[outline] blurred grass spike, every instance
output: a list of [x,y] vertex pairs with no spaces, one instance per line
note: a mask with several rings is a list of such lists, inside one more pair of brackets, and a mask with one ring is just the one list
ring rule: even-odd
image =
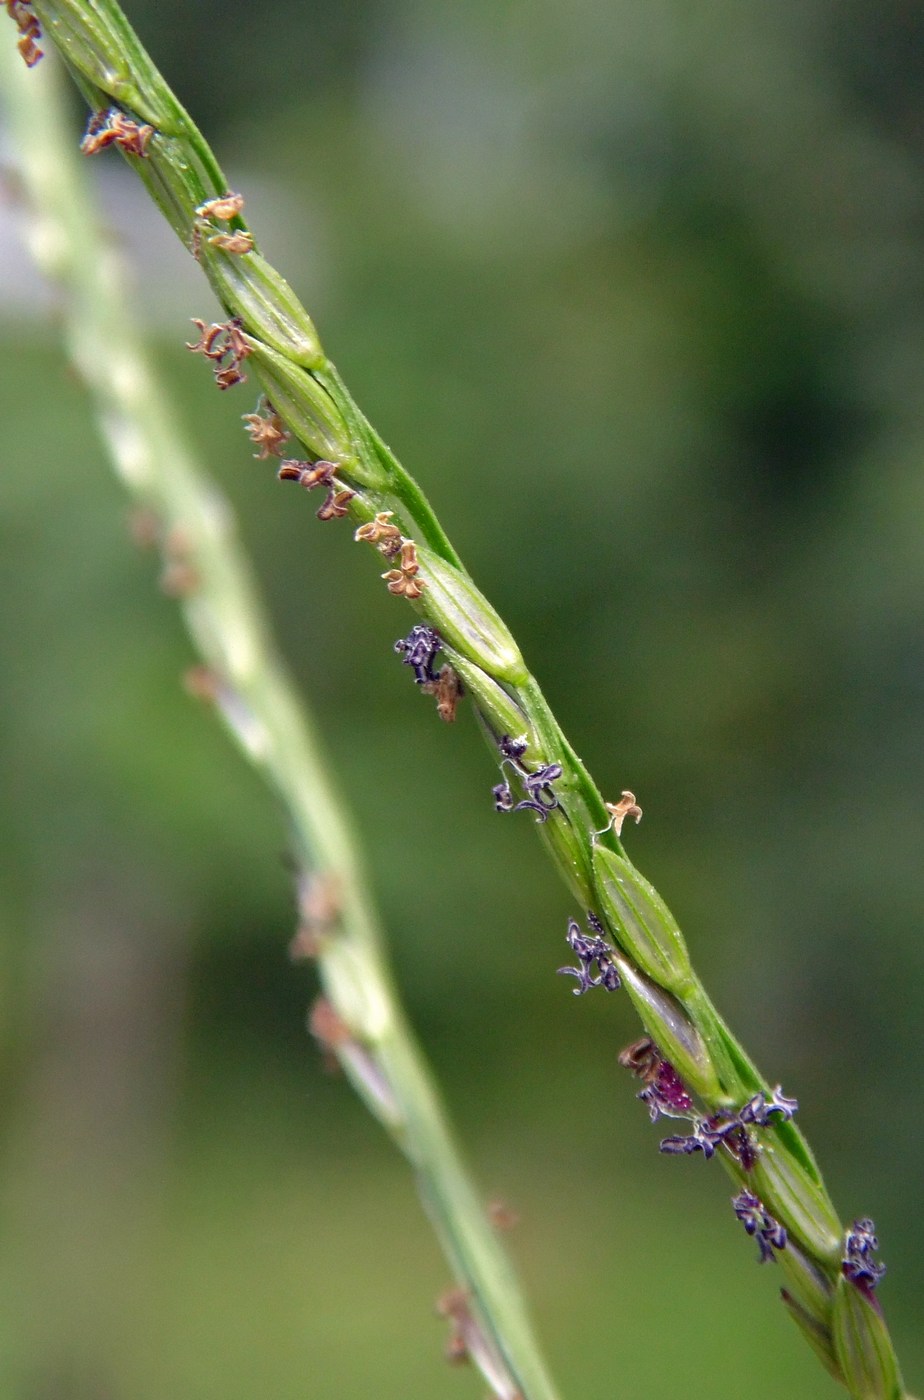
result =
[[[384,958],[382,939],[350,828],[314,730],[279,662],[229,508],[195,462],[127,316],[117,260],[96,222],[70,143],[63,103],[51,64],[28,75],[8,44],[0,54],[0,63],[26,196],[27,232],[37,260],[65,291],[65,332],[70,359],[92,395],[114,464],[136,503],[132,533],[140,544],[159,547],[201,662],[185,673],[189,694],[213,707],[236,742],[282,800],[289,818],[295,852],[299,926],[291,952],[315,959],[325,993],[312,1012],[311,1030],[336,1058],[362,1098],[412,1164],[427,1213],[460,1287],[470,1299],[486,1349],[522,1400],[557,1400],[539,1351],[511,1267],[456,1150],[429,1075],[403,1017]],[[198,348],[219,368],[233,369],[250,351],[233,320],[200,330]],[[349,449],[345,426],[322,388],[313,386],[311,431],[321,445]],[[100,47],[94,62],[79,48],[80,63],[103,82],[112,57],[123,97],[132,59]],[[97,28],[97,6],[79,33],[81,46],[122,31],[119,25]],[[254,440],[278,443],[275,412],[266,414],[269,427]],[[171,109],[155,83],[149,114]],[[54,19],[51,32],[62,41],[73,31]],[[309,436],[307,408],[298,425]],[[291,365],[291,375],[305,375],[301,365]]]
[[[472,582],[424,494],[360,412],[334,366],[321,355],[307,368],[275,346],[279,324],[310,324],[306,313],[292,309],[288,289],[249,254],[238,257],[217,253],[203,258],[203,269],[230,316],[240,313],[252,361],[282,422],[311,452],[335,460],[346,487],[358,490],[349,508],[361,523],[392,511],[400,520],[403,552],[386,578],[392,590],[437,628],[459,658],[504,687],[527,721],[506,737],[534,736],[536,753],[556,769],[554,790],[538,782],[523,801],[537,811],[537,828],[570,888],[589,908],[594,865],[609,882],[606,852],[624,855],[613,813],[566,738],[504,623]],[[35,12],[74,74],[93,111],[117,103],[129,118],[155,126],[143,159],[127,157],[187,247],[193,244],[199,207],[227,193],[228,185],[208,145],[144,52],[115,0],[34,0]],[[728,1111],[759,1092],[769,1100],[773,1094],[693,976],[679,931],[659,897],[634,887],[641,905],[626,908],[613,878],[607,925],[615,944],[635,940],[615,960],[624,985],[650,1034],[711,1111]],[[813,1264],[834,1288],[839,1275],[831,1241],[840,1233],[809,1147],[796,1124],[787,1121],[773,1126],[773,1150],[760,1165],[766,1178],[758,1192],[777,1220],[800,1223],[797,1234]],[[874,1338],[882,1376],[899,1375],[882,1319]],[[862,1400],[871,1393],[853,1349],[850,1372],[840,1357],[846,1384]],[[496,758],[496,705],[485,702],[484,726]],[[723,1152],[723,1161],[740,1188],[743,1165]],[[503,784],[495,790],[498,810],[509,811],[514,804]],[[819,1322],[825,1347],[833,1332],[833,1308]],[[475,672],[469,690],[476,710],[482,702]],[[839,1327],[843,1333],[846,1304],[841,1304]],[[466,674],[453,656],[452,661],[465,683]],[[404,553],[409,540],[415,543],[414,555]],[[234,280],[233,304],[226,284]]]

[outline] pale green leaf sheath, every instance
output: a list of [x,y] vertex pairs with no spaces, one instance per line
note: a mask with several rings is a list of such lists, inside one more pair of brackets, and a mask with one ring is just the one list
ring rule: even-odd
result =
[[267,392],[266,412],[252,417],[251,432],[268,455],[292,449],[280,475],[326,492],[321,519],[349,515],[359,526],[355,534],[384,560],[386,586],[424,619],[401,645],[419,683],[434,694],[442,717],[450,718],[461,686],[473,702],[502,773],[494,794],[498,811],[529,811],[576,899],[588,910],[589,933],[572,924],[567,938],[576,958],[577,991],[623,987],[637,1009],[647,1036],[623,1052],[623,1063],[640,1076],[649,1112],[686,1120],[686,1132],[663,1139],[662,1151],[720,1157],[738,1187],[733,1209],[766,1258],[775,1257],[785,1278],[784,1303],[826,1368],[856,1397],[898,1400],[905,1394],[875,1291],[881,1269],[868,1220],[845,1230],[835,1213],[810,1150],[793,1117],[797,1104],[764,1080],[716,1011],[692,968],[682,935],[664,902],[626,858],[618,836],[624,819],[640,815],[631,794],[607,805],[564,736],[504,624],[469,577],[420,490],[357,409],[292,292],[265,264],[205,140],[169,90],[113,0],[33,0],[47,38],[58,44],[94,113],[83,148],[88,155],[111,143],[119,146],[207,276],[230,318],[220,326],[203,327],[196,348],[211,360],[219,388],[232,388],[251,368]]

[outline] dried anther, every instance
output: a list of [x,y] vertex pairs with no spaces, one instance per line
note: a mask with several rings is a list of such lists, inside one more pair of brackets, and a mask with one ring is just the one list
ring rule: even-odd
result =
[[327,489],[326,499],[316,513],[320,521],[343,517],[348,513],[348,503],[356,494],[352,489],[344,487],[334,479],[336,463],[321,461],[313,463],[292,459],[283,462],[278,473],[279,480],[295,480],[308,491],[319,485],[324,485]]
[[241,194],[229,192],[224,195],[212,199],[205,202],[196,209],[196,215],[203,219],[215,219],[221,221],[227,221],[240,214],[244,206],[244,198]]
[[487,1210],[488,1219],[496,1231],[503,1233],[513,1229],[520,1223],[520,1214],[503,1199],[494,1198],[488,1203]]
[[450,1334],[446,1344],[445,1355],[450,1364],[457,1365],[470,1361],[476,1366],[490,1387],[492,1395],[498,1400],[522,1400],[522,1396],[511,1376],[506,1362],[474,1314],[468,1292],[461,1288],[453,1288],[446,1291],[437,1301],[437,1312],[450,1322]]
[[426,585],[424,580],[418,578],[419,566],[415,542],[403,539],[400,548],[400,562],[398,566],[382,574],[382,578],[386,581],[389,592],[413,600],[420,597]]
[[217,702],[221,688],[221,681],[217,673],[207,666],[200,664],[188,668],[183,676],[183,684],[186,691],[191,697],[204,703],[213,704]]
[[425,682],[422,687],[424,692],[433,695],[436,699],[436,707],[439,718],[446,723],[454,722],[456,717],[458,702],[464,692],[461,680],[454,668],[447,663],[442,666],[438,675],[434,680]]
[[271,456],[281,456],[283,444],[288,440],[289,435],[281,419],[269,401],[264,398],[254,413],[242,416],[252,443],[260,449],[253,456],[259,460],[266,460]]
[[297,889],[299,924],[288,950],[291,960],[311,959],[317,956],[325,939],[330,933],[340,916],[341,908],[339,879],[331,873],[314,873],[299,877]]
[[201,585],[201,576],[193,564],[179,560],[172,560],[166,564],[160,578],[160,588],[167,597],[179,599],[190,596],[198,590]]
[[787,1244],[787,1232],[784,1226],[771,1215],[757,1196],[746,1188],[731,1200],[736,1216],[742,1223],[748,1235],[756,1239],[759,1249],[759,1262],[775,1261],[774,1251],[784,1249]]
[[144,158],[147,154],[147,147],[154,133],[154,127],[148,124],[140,124],[117,108],[110,108],[94,113],[90,118],[85,135],[80,144],[80,150],[85,155],[90,156],[111,145],[117,145],[128,154]]
[[506,780],[492,789],[496,810],[500,812],[531,810],[537,813],[537,822],[545,822],[551,812],[561,805],[551,785],[562,775],[562,765],[558,763],[540,765],[537,769],[532,769],[523,761],[528,745],[525,736],[515,738],[504,734],[497,743],[501,756],[501,769],[509,765],[527,796],[515,803],[510,786]]
[[632,818],[638,825],[643,814],[634,794],[628,790],[623,790],[619,803],[603,803],[610,819],[606,827],[600,831],[592,834],[595,839],[611,829],[615,832],[617,838],[621,836],[623,824],[627,818]]
[[207,324],[199,318],[192,318],[194,325],[199,329],[200,337],[196,343],[187,343],[187,348],[192,352],[201,354],[213,363],[215,380],[222,391],[244,381],[246,377],[239,366],[252,352],[243,333],[241,318],[234,318],[224,323]]
[[842,1260],[842,1273],[870,1298],[886,1270],[886,1266],[873,1258],[873,1253],[879,1249],[879,1243],[875,1231],[875,1225],[871,1218],[863,1218],[854,1221],[852,1228],[847,1232]]
[[648,1107],[651,1121],[656,1122],[660,1116],[677,1117],[692,1117],[693,1100],[686,1086],[672,1064],[662,1056],[657,1046],[649,1037],[644,1037],[625,1048],[618,1054],[618,1061],[644,1082],[646,1087],[636,1096]]
[[230,233],[220,232],[208,238],[208,243],[222,251],[237,255],[253,251],[254,245],[253,235],[247,231],[237,230]]
[[17,48],[27,67],[32,68],[44,54],[38,46],[36,41],[43,36],[39,20],[32,10],[30,0],[1,0],[6,7],[9,15],[20,32]]
[[315,514],[321,521],[343,517],[348,514],[348,504],[356,494],[352,489],[343,487],[337,489],[332,486],[329,491],[325,501]]
[[318,485],[330,486],[337,464],[321,460],[314,463],[297,459],[284,460],[278,472],[278,479],[295,481],[309,491]]
[[[569,921],[566,940],[579,961],[580,967],[567,966],[556,969],[559,975],[575,976],[579,984],[573,991],[574,996],[581,995],[592,988],[601,986],[608,991],[617,990],[621,984],[617,970],[612,961],[613,950],[598,932],[589,935],[582,932],[577,922],[573,919]],[[594,964],[597,968],[597,974],[593,973]],[[594,916],[588,915],[589,924]],[[596,921],[590,925],[596,927]]]
[[358,542],[369,542],[375,544],[385,558],[394,558],[399,552],[402,545],[402,538],[399,528],[392,523],[393,511],[378,512],[372,521],[364,523],[354,531],[354,540]]

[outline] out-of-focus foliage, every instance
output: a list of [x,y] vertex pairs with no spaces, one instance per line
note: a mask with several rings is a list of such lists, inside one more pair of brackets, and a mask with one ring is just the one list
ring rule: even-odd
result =
[[[923,19],[897,0],[490,4],[146,2],[127,10],[224,160],[272,257],[298,288],[362,406],[424,485],[477,579],[507,618],[576,745],[609,795],[632,786],[646,811],[629,850],[675,910],[701,972],[769,1075],[794,1094],[843,1216],[874,1213],[890,1270],[881,1292],[910,1381],[922,1382],[921,1052],[924,623]],[[178,684],[191,653],[151,562],[128,545],[124,506],[49,321],[6,287],[0,566],[4,631],[0,907],[4,919],[2,1393],[24,1400],[279,1400],[479,1394],[476,1378],[446,1371],[431,1305],[446,1278],[405,1172],[343,1085],[325,1078],[301,1026],[310,979],[285,961],[291,919],[284,822],[255,779]],[[778,1280],[736,1228],[719,1165],[664,1159],[614,1055],[636,1030],[624,1001],[575,1001],[557,977],[569,904],[528,825],[492,812],[493,770],[469,716],[442,728],[391,650],[410,616],[378,583],[373,559],[252,458],[237,416],[253,408],[250,387],[221,396],[180,344],[209,299],[113,156],[93,170],[117,216],[181,411],[241,516],[291,665],[319,713],[369,854],[404,991],[486,1187],[515,1203],[523,1218],[513,1241],[564,1393],[596,1400],[622,1395],[835,1395],[774,1298]]]

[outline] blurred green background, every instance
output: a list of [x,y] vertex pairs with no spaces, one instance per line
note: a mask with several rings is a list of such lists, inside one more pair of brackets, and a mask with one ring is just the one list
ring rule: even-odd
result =
[[[241,190],[263,247],[301,293],[360,404],[423,484],[476,578],[510,623],[573,742],[608,795],[633,787],[646,813],[628,848],[677,913],[707,984],[772,1080],[794,1094],[842,1215],[874,1214],[889,1272],[881,1290],[911,1388],[922,1386],[921,1040],[924,657],[924,11],[904,0],[456,3],[137,0],[126,8]],[[180,680],[192,654],[151,558],[137,553],[85,399],[58,349],[54,307],[4,238],[0,584],[2,588],[2,1212],[0,1362],[3,1394],[19,1400],[288,1400],[481,1395],[478,1377],[446,1368],[434,1300],[448,1281],[403,1163],[340,1081],[326,1076],[302,1025],[312,977],[286,958],[293,917],[283,818]],[[391,650],[409,619],[341,529],[317,527],[311,503],[254,460],[237,416],[253,408],[252,385],[222,397],[181,344],[212,305],[196,270],[114,155],[91,170],[136,271],[137,292],[185,421],[240,513],[292,669],[319,716],[369,856],[403,992],[484,1187],[522,1215],[511,1241],[563,1394],[588,1400],[747,1392],[752,1400],[838,1395],[775,1300],[779,1281],[735,1223],[719,1163],[665,1159],[615,1055],[637,1028],[623,999],[575,1001],[556,972],[572,905],[524,818],[498,818],[489,795],[496,776],[469,714],[441,727]]]

